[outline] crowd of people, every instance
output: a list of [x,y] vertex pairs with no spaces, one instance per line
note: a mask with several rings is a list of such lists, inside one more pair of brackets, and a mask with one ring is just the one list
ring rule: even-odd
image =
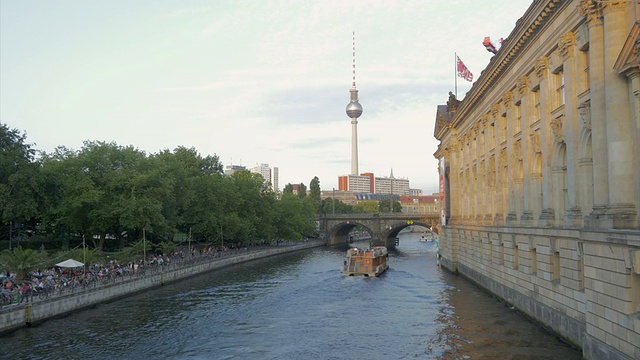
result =
[[[81,267],[72,268],[56,266],[45,269],[38,268],[28,274],[21,279],[16,278],[16,274],[8,271],[0,274],[0,304],[5,305],[33,301],[34,297],[39,298],[62,294],[66,292],[78,290],[110,282],[136,274],[144,270],[144,266],[142,259],[124,264],[112,259],[105,263],[96,263]],[[174,259],[181,259],[185,254],[181,251],[177,251],[167,255],[151,255],[147,257],[146,267],[166,266]]]
[[194,261],[205,261],[245,251],[251,248],[269,246],[268,242],[241,247],[233,245],[222,247],[214,246],[196,247],[192,246],[184,249],[174,251],[169,254],[152,254],[146,257],[146,261],[140,259],[123,264],[114,259],[101,263],[90,264],[85,267],[68,268],[56,266],[45,269],[36,269],[21,279],[17,278],[15,273],[7,271],[0,273],[0,307],[38,300],[70,292],[81,291],[108,283],[122,280],[136,276],[145,275],[149,271],[156,271],[177,266],[187,266]]

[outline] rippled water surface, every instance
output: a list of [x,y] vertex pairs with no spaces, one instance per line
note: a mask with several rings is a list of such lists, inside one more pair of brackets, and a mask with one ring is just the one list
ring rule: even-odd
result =
[[360,359],[581,359],[580,351],[569,347],[464,280],[447,273],[436,267],[435,244],[419,242],[419,234],[403,234],[399,248],[390,255],[390,269],[379,278],[343,277],[340,272],[344,249],[320,248],[239,265],[82,311],[15,332],[0,338],[0,357],[10,359]]

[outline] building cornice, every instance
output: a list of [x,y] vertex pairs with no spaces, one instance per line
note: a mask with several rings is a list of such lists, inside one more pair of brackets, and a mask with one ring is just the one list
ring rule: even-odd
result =
[[506,71],[515,59],[523,50],[528,45],[533,41],[538,33],[552,20],[553,16],[561,8],[568,5],[572,1],[554,0],[535,0],[524,15],[516,23],[516,27],[506,39],[498,53],[492,57],[488,66],[481,74],[477,81],[461,103],[454,119],[451,119],[451,124],[454,128],[462,121],[475,106],[486,92],[491,88]]

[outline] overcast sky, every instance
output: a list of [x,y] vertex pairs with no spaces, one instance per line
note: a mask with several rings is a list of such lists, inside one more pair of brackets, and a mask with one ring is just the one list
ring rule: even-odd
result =
[[[337,188],[337,177],[351,172],[351,124],[344,110],[349,101],[352,72],[352,31],[356,33],[356,80],[363,112],[358,125],[360,172],[372,172],[378,176],[388,176],[392,168],[395,177],[408,178],[412,188],[420,188],[427,194],[438,191],[437,164],[433,156],[439,142],[433,138],[436,105],[446,103],[449,91],[454,91],[454,52],[461,58],[477,79],[493,55],[481,45],[485,35],[495,41],[509,34],[532,1],[522,0],[391,0],[387,1],[345,0],[300,1],[270,0],[238,1],[217,0],[197,1],[37,1],[1,0],[0,5],[0,122],[27,133],[27,142],[48,153],[60,145],[79,150],[85,140],[113,141],[122,146],[132,145],[150,154],[180,146],[196,148],[203,156],[217,154],[224,165],[238,164],[250,167],[262,162],[280,168],[280,189],[287,183],[306,183],[318,175],[322,190]],[[463,98],[472,84],[458,77],[458,98]]]

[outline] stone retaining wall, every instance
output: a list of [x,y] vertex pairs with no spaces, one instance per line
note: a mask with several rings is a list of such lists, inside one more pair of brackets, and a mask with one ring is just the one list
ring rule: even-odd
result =
[[636,231],[584,231],[569,229],[472,226],[456,225],[445,228],[439,244],[442,266],[469,279],[565,339],[581,348],[586,359],[609,360],[621,360],[640,359],[640,234]]
[[277,246],[265,249],[253,250],[242,254],[200,262],[193,265],[173,268],[163,271],[156,271],[152,274],[132,278],[70,294],[55,297],[45,300],[26,304],[12,305],[0,310],[0,334],[12,331],[24,326],[39,322],[100,303],[109,301],[176,281],[232,265],[266,257],[322,246],[325,244],[318,241],[310,241],[290,246]]

